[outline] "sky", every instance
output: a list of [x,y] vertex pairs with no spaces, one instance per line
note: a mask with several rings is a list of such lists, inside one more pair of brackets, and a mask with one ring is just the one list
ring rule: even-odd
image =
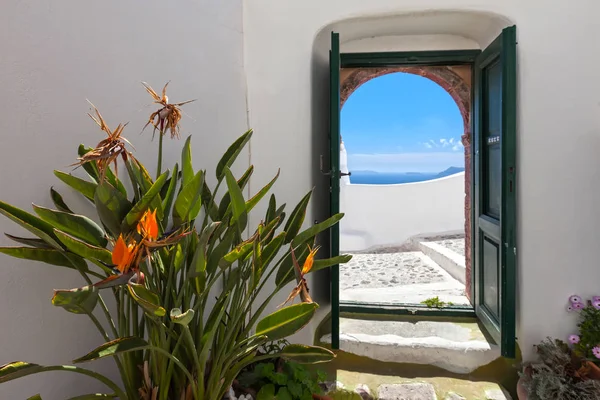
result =
[[351,94],[341,110],[341,135],[348,154],[348,170],[365,170],[381,172],[440,172],[450,167],[464,167],[464,153],[460,138],[463,133],[463,121],[458,107],[450,95],[440,86],[427,78],[407,73],[393,73],[375,78],[363,84]]

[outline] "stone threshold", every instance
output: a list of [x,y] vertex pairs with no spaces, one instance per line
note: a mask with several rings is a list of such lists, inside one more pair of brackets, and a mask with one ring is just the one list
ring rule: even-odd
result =
[[[426,321],[410,321],[396,320],[392,321],[372,320],[367,320],[352,318],[340,318],[340,350],[349,353],[379,361],[386,362],[432,365],[456,374],[468,374],[480,367],[486,365],[500,357],[500,350],[497,345],[488,341],[476,322]],[[326,334],[319,339],[324,344],[331,344],[331,334]]]

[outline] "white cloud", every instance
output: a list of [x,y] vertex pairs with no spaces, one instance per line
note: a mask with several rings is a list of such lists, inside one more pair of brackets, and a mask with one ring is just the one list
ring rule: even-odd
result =
[[463,146],[461,145],[463,144],[455,144],[452,148],[453,151],[457,151],[461,150]]
[[429,149],[433,148],[432,144],[428,142],[422,144],[424,145],[424,146]]
[[439,172],[451,166],[464,166],[464,156],[461,152],[443,151],[436,151],[432,152],[398,153],[348,154],[348,166],[350,170],[373,170],[381,172]]

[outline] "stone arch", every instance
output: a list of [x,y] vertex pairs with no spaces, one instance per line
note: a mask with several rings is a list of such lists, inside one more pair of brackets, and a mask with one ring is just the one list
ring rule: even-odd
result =
[[436,83],[449,93],[456,103],[463,119],[464,129],[461,139],[464,149],[465,171],[465,199],[464,203],[465,213],[465,256],[466,272],[465,283],[466,295],[470,298],[471,288],[472,260],[471,253],[471,131],[471,66],[394,66],[392,67],[360,68],[347,68],[341,70],[340,95],[340,107],[342,107],[353,92],[364,83],[381,76],[397,72],[409,73],[421,76],[429,79]]

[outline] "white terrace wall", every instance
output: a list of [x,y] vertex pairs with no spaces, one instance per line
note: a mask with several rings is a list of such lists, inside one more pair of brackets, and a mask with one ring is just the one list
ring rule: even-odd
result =
[[[259,171],[271,171],[281,166],[282,175],[276,189],[284,202],[294,203],[310,188],[315,186],[315,205],[307,219],[307,223],[325,218],[328,193],[327,179],[319,173],[319,154],[327,154],[328,108],[328,57],[330,30],[341,32],[342,49],[405,50],[426,50],[487,46],[503,26],[517,24],[518,46],[518,226],[518,341],[527,358],[532,354],[532,345],[547,335],[563,337],[572,331],[574,318],[564,316],[565,300],[572,292],[587,295],[597,294],[600,275],[597,247],[600,239],[596,209],[600,201],[600,186],[597,172],[600,168],[600,81],[597,77],[600,60],[600,43],[596,37],[600,2],[593,0],[570,2],[559,0],[404,0],[343,0],[290,2],[277,0],[251,0],[244,3],[245,54],[249,93],[250,124],[258,133],[252,144],[252,161]],[[325,275],[310,278],[312,284],[321,285],[313,292],[320,298],[321,312],[327,313]],[[297,337],[311,342],[312,334],[308,331]]]
[[340,251],[354,251],[363,250],[376,246],[402,244],[413,235],[450,232],[456,233],[464,230],[464,172],[428,181],[412,183],[384,185],[341,184],[340,209],[345,215],[340,224]]
[[[184,0],[173,2],[157,1],[3,0],[0,6],[0,84],[3,94],[0,99],[0,199],[30,211],[31,202],[50,207],[49,186],[55,185],[75,211],[89,213],[91,209],[53,176],[52,169],[71,170],[67,166],[75,161],[78,143],[95,145],[104,135],[86,115],[88,98],[96,105],[113,129],[120,122],[130,122],[123,134],[136,145],[136,155],[154,172],[157,142],[151,143],[151,130],[138,134],[155,107],[139,81],[148,81],[157,91],[170,79],[170,101],[199,100],[185,106],[181,136],[193,135],[194,166],[212,172],[220,156],[232,141],[247,129],[245,83],[243,68],[242,0]],[[0,364],[20,359],[43,364],[67,363],[86,353],[103,341],[86,317],[67,313],[51,305],[52,290],[82,286],[82,280],[75,271],[0,256]],[[43,374],[0,385],[0,400],[23,399],[39,392],[45,400],[61,400],[80,394],[105,391],[96,381],[74,374],[56,372]],[[180,158],[181,141],[166,140],[164,164],[171,165]],[[0,220],[0,232],[28,235],[2,216]],[[116,369],[112,360],[106,360],[100,368],[116,377]],[[248,152],[240,156],[239,170],[247,168]],[[13,245],[3,235],[0,245]]]

